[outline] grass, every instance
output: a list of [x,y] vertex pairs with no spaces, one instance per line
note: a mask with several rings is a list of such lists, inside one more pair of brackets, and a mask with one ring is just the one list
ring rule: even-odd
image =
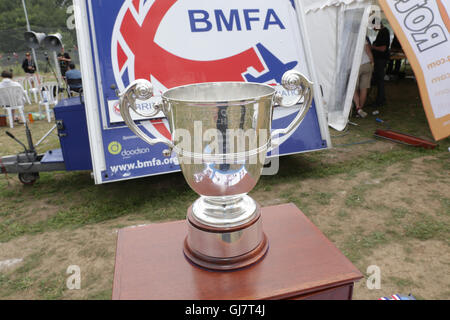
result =
[[342,209],[337,213],[337,217],[341,219],[345,219],[349,218],[350,215],[349,215],[348,211],[344,210],[346,209]]
[[111,290],[101,290],[103,291],[98,291],[91,294],[86,298],[89,300],[111,300],[112,297]]
[[416,284],[410,279],[403,278],[391,276],[387,279],[395,285],[395,286],[401,290],[407,288],[409,288],[413,286],[416,286]]
[[38,281],[38,293],[41,299],[48,300],[54,300],[61,299],[65,290],[67,290],[66,283],[66,276],[65,270],[57,273],[53,272],[54,273],[49,274],[43,279]]
[[342,251],[351,261],[355,263],[359,261],[363,257],[368,255],[372,252],[371,250],[376,248],[381,245],[388,243],[390,239],[388,238],[386,234],[380,231],[373,232],[368,234],[364,234],[364,232],[359,231],[354,233],[347,237],[342,246]]
[[426,215],[421,215],[418,219],[412,223],[407,225],[404,227],[405,235],[409,237],[421,240],[438,239],[446,241],[450,244],[448,237],[450,233],[450,224],[446,222],[437,220],[430,216]]
[[401,207],[397,208],[393,208],[391,209],[392,213],[392,217],[396,220],[404,218],[409,212],[408,209]]
[[313,196],[314,201],[320,205],[329,205],[332,198],[333,198],[334,194],[335,193],[320,192],[316,192],[318,193],[314,193]]

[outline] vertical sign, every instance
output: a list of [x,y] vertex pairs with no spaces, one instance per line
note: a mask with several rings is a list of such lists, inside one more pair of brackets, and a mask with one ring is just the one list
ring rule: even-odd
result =
[[[161,155],[166,145],[160,144],[150,146],[130,131],[121,118],[117,93],[122,91],[135,79],[146,79],[151,81],[155,88],[156,96],[148,101],[138,101],[137,108],[145,114],[152,110],[154,102],[159,101],[163,92],[176,86],[204,82],[239,81],[263,83],[275,86],[284,95],[290,94],[279,86],[283,73],[294,68],[314,81],[313,69],[304,27],[300,2],[292,0],[274,1],[264,0],[74,0],[80,54],[83,58],[83,81],[86,85],[87,118],[96,184],[105,183],[173,172],[180,170],[175,153],[170,159]],[[315,85],[316,99],[301,125],[290,134],[283,136],[278,155],[284,155],[326,149],[331,144],[326,119],[318,98],[319,88]],[[142,130],[153,137],[172,139],[168,120],[161,114],[154,119],[133,115]],[[288,108],[274,108],[272,126],[274,130],[287,127],[296,116],[299,106]]]
[[434,138],[440,140],[450,136],[450,22],[449,18],[450,8],[450,1],[446,0],[379,0],[380,4],[396,34],[410,62],[417,79],[423,104]]

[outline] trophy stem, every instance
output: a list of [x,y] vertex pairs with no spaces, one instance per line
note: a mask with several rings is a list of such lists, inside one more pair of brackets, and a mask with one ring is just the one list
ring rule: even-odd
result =
[[200,223],[213,227],[218,227],[225,228],[236,227],[245,224],[249,221],[254,219],[257,212],[258,205],[256,203],[252,198],[245,194],[240,195],[217,197],[213,197],[201,196],[193,205],[192,210],[194,219]]
[[242,201],[242,199],[244,195],[233,195],[235,196],[218,197],[214,197],[208,196],[210,197],[204,197],[204,201],[209,204],[223,207],[236,205],[237,204]]

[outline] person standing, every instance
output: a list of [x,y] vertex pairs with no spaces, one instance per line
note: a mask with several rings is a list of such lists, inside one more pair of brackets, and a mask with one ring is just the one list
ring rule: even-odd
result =
[[71,58],[69,54],[65,52],[65,51],[64,47],[61,47],[61,51],[57,56],[60,66],[61,74],[64,79],[65,77],[65,75],[68,69],[68,65],[70,64],[71,60]]
[[27,75],[31,75],[35,73],[36,71],[36,66],[33,60],[32,59],[31,55],[28,51],[26,54],[26,58],[24,59],[22,64],[22,68]]
[[390,34],[389,30],[388,30],[381,21],[379,28],[374,30],[378,31],[377,37],[372,45],[372,51],[374,59],[374,80],[377,87],[377,94],[375,103],[375,107],[380,107],[386,103],[385,90],[384,84],[385,70],[389,58]]
[[367,98],[367,94],[371,84],[371,80],[374,64],[374,59],[373,55],[371,51],[371,45],[370,41],[366,36],[366,42],[364,47],[362,59],[361,63],[357,82],[353,100],[355,104],[357,113],[360,117],[364,118],[368,115],[363,109]]

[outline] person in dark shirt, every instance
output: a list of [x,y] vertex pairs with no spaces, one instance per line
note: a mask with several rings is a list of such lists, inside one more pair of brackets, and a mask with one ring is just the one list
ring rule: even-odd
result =
[[71,91],[74,91],[79,93],[82,89],[82,83],[81,79],[82,79],[81,73],[78,69],[77,71],[75,66],[72,62],[71,64],[70,62],[68,70],[66,73],[66,80],[69,87]]
[[386,103],[385,90],[384,84],[385,70],[390,55],[389,51],[390,41],[390,34],[389,30],[385,26],[381,21],[377,36],[372,46],[372,52],[374,59],[374,80],[377,87],[377,95],[375,103],[375,107],[380,107]]
[[26,74],[34,74],[36,70],[36,67],[34,61],[33,61],[30,53],[28,52],[26,53],[26,57],[24,60],[22,64],[22,68]]
[[57,57],[59,61],[60,65],[61,74],[64,78],[67,71],[69,63],[71,62],[71,58],[69,54],[67,53],[65,53],[65,51],[64,47],[62,47],[60,52]]

